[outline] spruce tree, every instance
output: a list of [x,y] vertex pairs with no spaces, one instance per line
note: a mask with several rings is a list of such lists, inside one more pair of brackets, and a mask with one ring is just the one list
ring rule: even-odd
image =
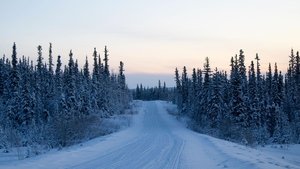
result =
[[53,62],[52,49],[52,43],[50,43],[49,52],[49,70],[50,74],[53,74],[53,64],[54,66]]
[[283,87],[282,76],[281,74],[279,75],[277,67],[277,63],[275,63],[274,69],[274,73],[272,81],[272,100],[275,105],[280,106],[281,106],[283,94],[282,93]]
[[204,82],[203,84],[206,89],[209,85],[210,79],[211,68],[210,67],[209,59],[207,56],[205,59],[204,67],[203,72],[204,70],[203,74],[204,72]]
[[242,95],[243,93],[244,97],[247,92],[247,80],[246,71],[245,60],[245,56],[243,50],[241,49],[239,54],[238,63],[238,67],[239,71],[238,71],[240,75],[241,81],[241,85]]
[[39,75],[42,75],[43,62],[42,51],[42,46],[39,45],[37,48],[38,50],[38,55],[37,66],[37,70]]
[[199,123],[205,126],[210,125],[206,123],[208,123],[208,119],[206,119],[210,116],[208,115],[209,111],[209,108],[207,104],[209,101],[210,103],[211,95],[211,87],[210,89],[211,81],[210,77],[211,75],[211,70],[209,60],[208,56],[207,58],[206,56],[205,60],[203,72],[204,74],[204,80],[201,94],[200,99],[201,97],[200,101],[198,113],[202,115],[198,115],[198,123]]
[[181,90],[182,98],[182,107],[183,105],[182,113],[185,114],[187,113],[187,111],[188,98],[189,92],[188,79],[187,70],[185,66],[184,65],[183,70],[181,78],[181,82],[182,88],[181,87],[182,92]]
[[243,95],[242,89],[243,83],[242,76],[241,78],[242,73],[240,72],[238,60],[236,55],[234,62],[232,73],[231,77],[232,77],[231,81],[231,85],[232,97],[230,104],[231,110],[231,121],[233,128],[234,126],[234,130],[233,132],[237,132],[240,133],[238,131],[234,131],[237,130],[240,127],[244,128],[249,127],[250,124],[248,123],[249,119],[249,115],[248,112],[246,104],[245,106],[245,101]]
[[88,58],[86,56],[86,60],[84,66],[84,71],[83,69],[85,79],[88,80],[90,77],[89,66],[88,62]]
[[8,120],[8,125],[13,128],[18,128],[20,124],[22,124],[23,123],[22,114],[20,114],[20,92],[20,77],[18,69],[17,60],[16,44],[14,42],[13,46],[12,57],[12,62],[11,60],[12,65],[9,80],[10,78],[10,86],[9,84],[10,93],[7,106],[6,115],[6,116]]
[[200,92],[201,92],[203,80],[202,75],[202,70],[201,69],[197,69],[197,96],[199,96]]
[[77,101],[75,95],[75,63],[74,63],[72,50],[70,50],[68,68],[68,72],[66,80],[67,80],[66,87],[66,97],[67,109],[67,113],[65,114],[65,118],[66,120],[70,120],[76,116],[77,114]]
[[194,97],[192,98],[195,98],[195,94],[196,94],[198,82],[197,81],[197,75],[196,70],[197,69],[193,68],[192,75],[192,90]]
[[94,60],[94,64],[93,67],[94,65],[93,72],[93,79],[97,81],[97,79],[99,76],[99,67],[97,59],[97,52],[95,47],[94,50],[93,56]]
[[266,75],[266,83],[265,87],[266,93],[267,94],[265,98],[267,99],[267,103],[268,105],[272,105],[273,101],[272,98],[272,72],[271,65],[269,62],[269,66],[268,71]]
[[261,114],[260,110],[258,94],[257,87],[257,78],[255,72],[254,62],[252,60],[251,63],[249,70],[249,74],[248,91],[248,95],[249,99],[248,102],[250,109],[250,121],[249,123],[252,128],[258,129],[260,126]]
[[253,104],[257,96],[257,91],[256,93],[257,88],[255,87],[257,87],[256,80],[255,70],[254,66],[254,62],[252,60],[251,63],[249,71],[249,77],[248,92],[249,97],[250,101],[250,105],[252,102]]
[[118,79],[120,79],[118,81],[120,85],[121,89],[121,90],[125,90],[126,87],[125,80],[126,82],[125,77],[124,70],[125,72],[124,67],[124,63],[121,61],[120,60],[119,71]]
[[5,88],[5,80],[4,82],[5,78],[5,68],[4,57],[0,59],[0,99],[3,97]]
[[[176,96],[175,101],[179,109],[180,110],[181,110],[183,105],[182,100],[182,87],[180,78],[178,69],[177,68],[176,66],[175,70],[175,74],[176,90]],[[139,89],[142,90],[142,88]]]
[[222,127],[221,125],[223,124],[222,121],[224,118],[224,114],[226,114],[226,106],[223,97],[223,87],[222,76],[220,72],[216,69],[214,74],[213,75],[212,82],[211,87],[212,85],[212,91],[211,98],[208,103],[208,116],[209,124],[211,128],[218,128]]
[[295,94],[295,99],[294,99],[296,102],[296,107],[297,107],[296,109],[300,110],[300,60],[299,51],[296,52],[295,61],[295,69],[294,67],[295,71],[294,75],[295,91],[296,89]]
[[109,72],[108,57],[108,51],[106,46],[105,45],[104,54],[104,60],[103,58],[104,64],[104,75],[107,79],[109,77],[110,73]]

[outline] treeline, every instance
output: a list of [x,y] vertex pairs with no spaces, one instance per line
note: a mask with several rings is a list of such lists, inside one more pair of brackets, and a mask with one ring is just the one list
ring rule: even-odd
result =
[[299,52],[294,53],[292,49],[289,59],[289,66],[285,75],[277,69],[276,62],[273,67],[269,63],[269,68],[265,76],[261,73],[259,56],[256,54],[255,61],[252,60],[247,72],[245,61],[245,57],[244,53],[241,49],[239,54],[231,58],[231,70],[229,76],[226,72],[216,69],[212,72],[209,61],[207,57],[203,69],[193,69],[191,77],[188,77],[186,66],[184,67],[181,76],[177,68],[175,69],[176,89],[176,97],[175,102],[178,106],[181,115],[192,118],[191,127],[200,132],[210,134],[225,139],[241,142],[245,144],[286,143],[300,143],[300,67]]
[[11,60],[4,56],[0,60],[0,133],[0,147],[7,150],[11,147],[17,147],[41,145],[51,147],[62,147],[70,145],[85,139],[96,136],[101,133],[93,128],[92,124],[95,123],[101,127],[101,118],[106,118],[116,114],[121,114],[127,108],[131,99],[130,93],[127,87],[124,72],[124,63],[120,62],[118,74],[110,73],[108,61],[108,51],[105,46],[103,62],[95,47],[93,54],[93,71],[89,70],[88,57],[82,70],[78,66],[78,61],[74,59],[72,51],[70,51],[68,64],[63,66],[61,60],[61,56],[58,56],[55,68],[52,53],[52,45],[50,44],[48,55],[48,63],[45,62],[42,53],[42,46],[37,46],[37,61],[35,66],[28,58],[22,57],[18,59],[17,56],[16,44],[13,45]]
[[142,84],[138,85],[137,86],[135,90],[133,92],[133,98],[136,100],[148,100],[146,101],[153,100],[161,100],[172,101],[172,98],[174,98],[174,93],[175,89],[173,88],[168,88],[167,89],[165,81],[162,87],[161,82],[159,79],[158,84],[158,86],[152,87],[143,87],[143,85]]

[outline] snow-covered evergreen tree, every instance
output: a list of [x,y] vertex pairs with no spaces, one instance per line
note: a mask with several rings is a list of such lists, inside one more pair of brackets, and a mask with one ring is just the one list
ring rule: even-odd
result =
[[240,50],[239,54],[231,58],[231,72],[228,80],[227,74],[216,70],[212,77],[210,74],[209,62],[207,57],[203,71],[204,79],[202,83],[202,71],[194,69],[190,79],[186,73],[186,66],[180,79],[177,67],[175,71],[176,91],[176,103],[180,111],[186,111],[195,124],[191,124],[199,131],[213,133],[220,137],[244,142],[246,144],[263,144],[270,141],[278,143],[300,142],[300,120],[299,85],[300,74],[299,53],[294,54],[293,49],[291,52],[288,71],[285,76],[278,70],[276,62],[274,68],[274,72],[272,72],[271,64],[269,64],[269,68],[265,76],[261,74],[260,65],[260,59],[257,53],[255,58],[256,64],[252,61],[249,67],[248,74],[248,79],[246,73],[244,50]]
[[[24,57],[17,59],[16,45],[14,43],[11,60],[5,57],[0,58],[0,121],[0,129],[5,133],[4,146],[31,146],[35,144],[41,144],[53,147],[60,146],[66,146],[77,142],[86,137],[85,133],[89,128],[89,120],[93,117],[102,118],[103,114],[110,115],[118,114],[128,107],[131,98],[128,88],[127,88],[123,62],[120,63],[120,70],[119,75],[109,74],[105,82],[102,76],[101,63],[98,64],[98,55],[95,48],[94,52],[95,64],[92,76],[89,72],[88,60],[86,60],[83,70],[80,70],[78,61],[74,61],[72,50],[69,55],[69,63],[62,69],[61,55],[57,57],[57,63],[55,73],[53,70],[52,44],[50,42],[49,53],[49,63],[44,63],[42,53],[42,47],[38,45],[38,55],[36,65],[31,61]],[[106,68],[108,68],[107,49],[106,51]],[[106,106],[98,102],[106,100]],[[101,94],[106,92],[106,96]],[[96,107],[92,101],[95,101]]]

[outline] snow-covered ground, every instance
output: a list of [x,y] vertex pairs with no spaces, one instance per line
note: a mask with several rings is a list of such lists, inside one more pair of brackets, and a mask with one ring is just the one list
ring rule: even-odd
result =
[[29,168],[31,169],[36,168],[40,169],[47,168],[97,169],[111,169],[115,168],[126,169],[132,169],[151,168],[156,169],[163,168],[168,169],[179,168],[186,169],[193,168],[197,169],[202,168],[208,169],[221,168],[240,168],[244,169],[263,168],[273,169],[282,168],[300,168],[300,145],[292,145],[282,148],[279,146],[270,146],[254,149],[194,132],[186,128],[183,124],[179,122],[172,116],[168,114],[166,109],[170,104],[160,101],[151,101],[149,102],[140,102],[139,114],[135,115],[131,127],[116,133],[94,139],[83,144],[70,147],[61,151],[54,151],[35,157],[27,159],[4,162],[0,162],[0,168],[10,169],[13,168]]

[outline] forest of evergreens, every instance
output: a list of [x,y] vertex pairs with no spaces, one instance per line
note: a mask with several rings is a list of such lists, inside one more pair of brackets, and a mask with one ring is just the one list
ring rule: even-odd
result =
[[[16,44],[13,45],[11,58],[4,56],[0,60],[0,143],[0,147],[8,151],[12,147],[31,147],[28,151],[32,151],[33,147],[42,146],[50,148],[67,146],[107,133],[102,133],[97,129],[101,128],[101,119],[110,117],[114,115],[122,114],[127,109],[132,98],[127,86],[124,71],[124,63],[120,62],[118,75],[111,73],[109,69],[108,58],[108,51],[105,46],[103,61],[95,48],[93,54],[93,71],[89,70],[88,57],[82,69],[78,68],[78,62],[74,57],[72,51],[70,51],[68,64],[64,66],[61,60],[61,56],[57,56],[56,66],[54,63],[52,53],[52,45],[51,42],[48,52],[42,52],[42,46],[37,46],[37,56],[36,65],[26,57],[18,57],[17,54]],[[45,61],[43,53],[47,53],[48,62]],[[33,152],[28,152],[29,155]]]
[[146,87],[141,84],[137,85],[135,90],[133,90],[133,99],[138,100],[166,100],[170,101],[173,100],[174,96],[174,88],[170,88],[166,87],[166,83],[164,82],[162,86],[160,79],[158,82],[158,86],[156,87]]
[[189,77],[187,72],[187,68],[183,67],[181,75],[176,67],[175,73],[176,87],[175,102],[178,106],[181,116],[188,116],[191,120],[190,127],[202,133],[210,134],[220,138],[231,140],[251,145],[255,144],[278,143],[284,144],[287,143],[300,143],[300,66],[299,53],[292,50],[289,59],[289,64],[286,73],[283,73],[277,69],[277,64],[270,65],[268,70],[265,75],[261,72],[260,63],[260,59],[257,53],[254,61],[251,62],[247,71],[245,63],[245,56],[243,50],[239,50],[239,54],[231,58],[231,68],[229,73],[217,69],[213,70],[207,57],[203,69],[193,69],[191,76]]
[[159,80],[158,87],[146,88],[141,84],[132,92],[128,89],[124,72],[124,64],[120,61],[119,72],[115,74],[110,72],[108,61],[108,51],[105,46],[103,61],[95,48],[93,54],[93,68],[91,72],[87,57],[82,70],[78,65],[78,61],[74,59],[72,51],[70,51],[68,64],[64,66],[61,61],[61,56],[57,56],[56,66],[54,63],[52,53],[52,45],[51,42],[47,53],[48,63],[44,58],[41,45],[37,47],[37,58],[36,63],[23,56],[18,58],[16,44],[13,45],[11,58],[4,56],[0,59],[0,136],[0,147],[8,151],[12,147],[31,147],[42,146],[51,148],[68,146],[106,133],[100,133],[102,119],[122,114],[128,108],[133,95],[134,99],[143,100],[165,100],[172,101],[177,104],[180,116],[190,118],[189,126],[199,132],[249,145],[275,143],[285,144],[290,143],[300,143],[300,67],[299,52],[290,51],[288,70],[284,73],[277,69],[277,64],[270,65],[266,74],[262,73],[258,53],[247,69],[244,52],[240,50],[239,54],[231,58],[230,64],[231,68],[229,73],[211,68],[209,58],[206,58],[203,69],[193,68],[190,78],[184,65],[181,75],[178,69],[175,70],[175,88],[167,88],[164,81],[163,86]]

